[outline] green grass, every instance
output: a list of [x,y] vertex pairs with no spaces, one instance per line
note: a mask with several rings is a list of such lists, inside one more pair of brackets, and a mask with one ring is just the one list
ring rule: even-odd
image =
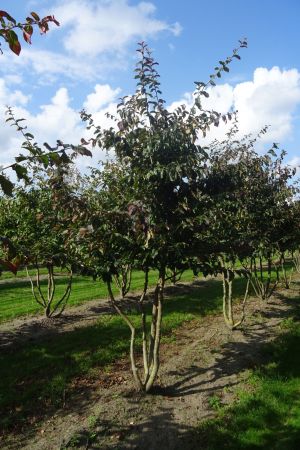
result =
[[[22,423],[26,416],[34,415],[36,411],[44,411],[47,405],[62,406],[64,391],[69,389],[74,378],[82,376],[96,378],[101,370],[106,370],[116,360],[128,353],[130,332],[128,328],[119,317],[105,315],[100,317],[95,325],[60,334],[53,337],[42,340],[38,343],[27,344],[22,348],[11,351],[2,352],[0,356],[0,428]],[[183,324],[183,322],[217,312],[221,309],[222,290],[220,281],[210,280],[205,286],[192,289],[188,294],[183,293],[171,299],[167,299],[165,303],[163,325],[163,339],[168,340],[171,331]],[[139,317],[133,313],[130,318],[137,324]]]
[[[21,316],[37,314],[43,314],[43,309],[37,303],[33,297],[31,291],[30,282],[21,280],[11,279],[5,283],[0,285],[0,322],[6,321],[13,318]],[[81,276],[75,276],[73,282],[71,295],[68,304],[70,306],[75,306],[90,300],[101,299],[107,298],[107,289],[105,284],[101,280],[94,281],[90,278]],[[141,290],[143,286],[143,272],[133,271],[131,291],[136,291]],[[56,286],[56,298],[63,294],[68,279],[62,276],[57,278]],[[154,286],[156,279],[156,271],[151,271],[149,277],[149,284]],[[187,271],[183,274],[182,281],[188,281],[192,280],[192,271]],[[41,286],[46,294],[47,281],[42,279]]]
[[[0,279],[7,281],[0,285],[0,323],[17,317],[38,314],[43,314],[43,309],[37,303],[33,297],[31,291],[30,283],[22,279],[26,276],[25,270],[18,272],[17,277],[12,278],[11,273],[4,271]],[[68,305],[73,306],[79,305],[86,301],[107,298],[107,289],[105,284],[101,280],[93,281],[90,277],[75,276],[73,280],[72,290]],[[133,271],[131,290],[138,291],[142,289],[143,285],[143,273],[138,271]],[[68,279],[62,275],[56,278],[56,299],[59,299],[64,292]],[[149,286],[155,285],[157,275],[156,271],[151,271],[149,275]],[[180,281],[191,281],[193,277],[192,271],[185,271]],[[42,279],[41,285],[44,292],[46,293],[47,281]],[[288,262],[286,265],[288,275],[291,270],[291,266]],[[48,272],[42,267],[40,273],[44,275]],[[35,270],[31,269],[29,274],[35,276]],[[58,267],[55,273],[63,274]],[[273,279],[275,279],[275,272],[272,272]],[[118,293],[116,287],[113,292]],[[236,283],[238,286],[238,277]]]
[[238,401],[229,408],[223,408],[216,419],[205,422],[199,427],[198,439],[202,444],[202,448],[208,450],[252,450],[256,449],[267,450],[295,450],[300,448],[300,322],[288,320],[285,324],[286,332],[266,348],[268,355],[268,362],[258,370],[254,371],[250,378],[250,389],[240,392]]
[[[16,276],[13,275],[12,272],[8,271],[3,271],[1,274],[0,280],[13,280],[27,277],[27,273],[26,270],[23,269],[18,271]],[[40,274],[44,275],[47,274],[47,269],[45,268],[40,268]],[[35,274],[35,269],[29,269],[29,274],[32,276],[36,275]],[[62,273],[60,268],[57,268],[56,274],[57,273]]]

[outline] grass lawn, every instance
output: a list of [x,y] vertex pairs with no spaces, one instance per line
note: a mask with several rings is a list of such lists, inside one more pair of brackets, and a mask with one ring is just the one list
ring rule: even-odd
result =
[[203,423],[199,429],[199,441],[205,450],[252,450],[256,449],[265,450],[295,450],[300,448],[300,321],[300,305],[298,305],[298,313],[295,319],[282,322],[286,332],[266,348],[269,363],[252,373],[249,384],[250,389],[238,393],[239,399],[232,407],[219,409],[217,418]]
[[[40,313],[43,314],[43,310],[37,303],[33,297],[31,291],[30,283],[21,279],[10,279],[6,282],[0,285],[0,322],[6,321],[15,317]],[[107,297],[107,289],[105,284],[101,280],[93,281],[90,277],[75,276],[73,281],[72,290],[68,304],[70,306],[78,305],[89,300],[102,299]],[[141,290],[143,286],[143,272],[135,271],[132,277],[131,291],[136,291]],[[57,278],[56,298],[63,294],[68,279],[62,276]],[[182,277],[182,281],[191,281],[193,277],[192,271],[186,271]],[[156,278],[156,271],[151,271],[149,277],[149,284],[154,285]],[[42,279],[41,284],[46,295],[47,281]],[[25,274],[22,271],[21,278]],[[118,292],[115,288],[116,294]]]
[[[43,314],[43,309],[37,303],[33,297],[31,291],[30,282],[21,279],[26,275],[25,271],[20,271],[17,277],[11,278],[11,274],[5,271],[0,279],[6,282],[0,285],[0,323],[20,316],[39,314]],[[74,276],[71,293],[68,304],[70,306],[75,306],[87,301],[91,300],[107,298],[107,290],[106,286],[101,280],[93,281],[90,277]],[[143,273],[138,271],[134,271],[132,277],[131,291],[140,291],[143,287]],[[64,292],[68,279],[62,275],[57,277],[55,298],[59,299]],[[181,281],[191,281],[193,278],[193,272],[188,270],[182,276]],[[149,275],[149,286],[155,285],[157,275],[155,271],[151,271]],[[42,288],[46,296],[47,285],[47,281],[42,279],[41,284]],[[41,274],[46,274],[46,269],[41,268]],[[287,272],[290,273],[291,265],[287,265]],[[35,270],[31,270],[31,275],[35,274]],[[275,280],[275,271],[271,275]],[[119,293],[115,287],[115,293]],[[8,274],[10,278],[6,278]]]
[[[3,271],[1,275],[0,280],[10,280],[23,278],[27,277],[27,273],[26,270],[20,270],[16,273],[18,274],[15,276],[9,271]],[[40,268],[40,274],[44,275],[47,274],[47,269],[45,268]],[[32,276],[36,275],[35,274],[35,270],[33,269],[29,269],[29,274]],[[58,271],[56,272],[60,272],[60,268],[56,270]]]

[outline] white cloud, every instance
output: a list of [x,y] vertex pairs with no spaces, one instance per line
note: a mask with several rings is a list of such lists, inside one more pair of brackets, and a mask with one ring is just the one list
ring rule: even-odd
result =
[[68,92],[66,88],[60,88],[51,100],[51,103],[41,106],[41,111],[35,115],[28,113],[26,114],[28,128],[30,129],[40,143],[47,142],[52,145],[55,144],[56,140],[58,139],[69,143],[78,142],[82,134],[82,128],[79,115],[70,105],[70,100]]
[[[239,121],[240,135],[258,132],[266,123],[271,125],[270,132],[263,138],[266,142],[281,141],[291,136],[293,132],[294,111],[300,103],[300,73],[296,70],[282,70],[275,67],[269,70],[261,68],[256,69],[251,81],[240,83],[235,86],[224,84],[211,89],[209,99],[204,99],[206,107],[224,113],[232,108],[239,109]],[[78,113],[72,105],[72,101],[66,88],[60,88],[49,102],[41,106],[39,111],[35,114],[31,113],[27,110],[30,98],[19,90],[9,89],[7,83],[0,78],[0,114],[4,118],[5,104],[15,105],[16,116],[27,118],[28,131],[32,131],[40,143],[47,142],[51,145],[55,145],[57,138],[67,143],[78,143],[81,137],[88,138],[90,131],[85,130]],[[93,115],[95,123],[107,128],[113,124],[106,116],[107,112],[114,115],[116,111],[117,99],[121,90],[106,84],[97,84],[84,100],[82,105]],[[11,162],[14,155],[20,152],[20,140],[15,130],[7,125],[0,128],[0,163]],[[222,125],[218,128],[213,128],[205,143],[215,138],[222,139],[226,130],[226,126]],[[172,103],[169,109],[174,109],[177,105],[184,103],[190,106],[192,102],[192,93],[186,93],[180,101]],[[95,162],[85,159],[80,162],[81,166],[93,164],[104,155],[96,150]],[[297,166],[300,162],[300,157],[291,158],[290,164]]]
[[17,106],[22,105],[26,105],[28,102],[30,97],[23,94],[20,90],[16,90],[10,91],[7,86],[7,82],[3,79],[0,78],[0,105],[3,105],[5,108],[5,105],[13,104]]
[[86,109],[88,113],[94,113],[116,100],[116,98],[122,90],[119,88],[113,89],[107,84],[102,85],[98,84],[95,87],[94,92],[88,95],[83,105],[85,109]]
[[104,58],[100,61],[96,61],[83,64],[81,58],[76,58],[64,54],[56,53],[52,51],[42,50],[33,47],[29,49],[24,48],[19,57],[11,55],[7,52],[1,56],[1,71],[6,77],[11,76],[15,77],[22,74],[24,79],[24,71],[29,68],[39,77],[35,79],[35,83],[44,84],[50,84],[57,80],[57,76],[62,76],[76,80],[92,80],[96,78],[101,79],[101,74],[118,67],[120,61],[117,59],[110,62]]
[[21,84],[23,80],[22,76],[19,74],[8,74],[8,75],[4,77],[6,83],[10,85],[15,84]]
[[300,102],[300,73],[295,69],[281,71],[278,67],[274,67],[270,70],[263,68],[257,68],[254,73],[253,81],[238,84],[234,90],[234,106],[239,112],[241,133],[246,133],[250,131],[256,132],[265,125],[271,125],[267,137],[268,140],[280,140],[287,136],[292,130],[293,113],[296,107]]
[[19,58],[8,51],[1,56],[1,63],[0,70],[3,76],[22,75],[27,82],[32,75],[36,75],[34,83],[45,84],[53,83],[61,76],[76,80],[101,80],[114,70],[125,70],[128,66],[128,45],[143,39],[156,38],[164,32],[177,36],[181,33],[181,27],[179,23],[171,24],[156,18],[156,7],[151,2],[141,2],[131,6],[129,0],[63,0],[47,6],[44,11],[39,11],[41,16],[48,13],[51,6],[51,13],[60,21],[60,27],[51,26],[49,31],[40,42],[46,50],[38,49],[38,39],[30,49],[22,44],[22,51]]
[[[16,118],[25,118],[26,122],[21,123],[27,126],[27,130],[35,136],[35,140],[41,145],[45,142],[52,146],[56,146],[56,141],[60,140],[68,144],[78,144],[83,136],[87,140],[91,135],[91,131],[86,130],[85,126],[82,122],[78,111],[72,107],[72,100],[69,95],[68,90],[64,87],[57,90],[55,94],[51,99],[49,103],[40,106],[40,110],[35,114],[29,112],[25,107],[30,98],[21,93],[17,90],[10,92],[4,80],[0,78],[0,120],[4,121],[5,115],[6,104],[14,105],[13,110]],[[120,88],[113,89],[108,85],[101,85],[97,84],[92,93],[88,94],[83,104],[89,111],[94,113],[95,123],[104,126],[111,126],[111,120],[106,117],[106,112],[113,114],[116,112],[116,98],[120,92]],[[16,131],[15,127],[10,127],[8,123],[0,128],[0,165],[4,166],[12,163],[15,156],[22,152],[21,145],[24,140],[22,136]],[[105,154],[96,148],[94,151],[94,158],[78,158],[78,165],[82,170],[89,165],[96,165],[99,159],[105,159]]]
[[0,78],[0,119],[2,123],[0,130],[0,165],[5,165],[11,163],[11,155],[15,155],[18,153],[17,149],[20,150],[20,141],[14,129],[10,127],[8,123],[4,125],[4,122],[7,117],[5,114],[7,105],[15,105],[15,109],[19,112],[18,119],[23,117],[24,108],[29,101],[30,97],[25,95],[19,90],[11,90],[9,89],[5,80]]
[[293,158],[288,162],[289,165],[293,167],[297,167],[300,166],[300,157],[297,157],[297,156]]
[[[223,84],[210,89],[208,89],[210,96],[207,98],[202,97],[201,101],[202,101],[204,107],[209,110],[213,109],[219,112],[224,113],[228,112],[232,106],[233,100],[233,92],[234,88],[228,84]],[[190,108],[192,106],[194,98],[192,93],[186,92],[181,100],[172,103],[168,108],[172,111],[179,106],[184,103]]]
[[300,174],[300,157],[296,156],[294,157],[287,162],[287,165],[293,168],[296,168],[296,172],[299,176]]
[[155,37],[163,31],[167,31],[176,36],[180,35],[181,29],[180,23],[170,24],[154,17],[156,9],[152,3],[146,2],[141,2],[135,5],[130,5],[128,0],[102,0],[98,1],[74,0],[61,2],[54,10],[54,14],[61,21],[61,27],[68,30],[63,43],[66,50],[78,56],[85,57],[93,57],[105,53],[123,53],[129,43],[138,39],[151,37]]
[[[261,130],[265,125],[270,125],[268,133],[263,136],[262,140],[267,142],[280,141],[287,137],[292,133],[294,117],[293,114],[300,103],[300,74],[296,69],[284,70],[280,70],[277,66],[269,70],[265,68],[257,68],[254,72],[252,81],[239,83],[234,87],[227,84],[220,85],[209,89],[210,97],[202,100],[204,107],[218,111],[223,113],[231,109],[238,110],[240,136],[251,133],[255,134]],[[206,141],[224,137],[224,133],[228,130],[228,126],[221,125],[219,128],[213,128],[209,134]],[[180,104],[184,103],[191,107],[192,101],[192,93],[186,93],[180,101],[172,104],[169,108],[174,108]]]

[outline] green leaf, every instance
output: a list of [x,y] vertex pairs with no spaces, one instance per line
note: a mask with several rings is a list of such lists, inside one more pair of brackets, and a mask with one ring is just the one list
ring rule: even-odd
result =
[[0,175],[0,186],[4,193],[5,194],[9,196],[12,196],[12,192],[13,192],[14,185],[8,178],[1,174]]
[[195,104],[200,110],[202,108],[201,101],[199,96],[197,96],[195,100]]
[[15,157],[15,160],[17,163],[22,162],[28,159],[27,158],[27,157],[23,155],[18,155],[20,156]]
[[59,163],[60,161],[60,156],[55,152],[50,152],[48,156],[50,160],[51,161],[55,163]]
[[18,164],[14,164],[12,168],[16,173],[19,180],[21,179],[25,179],[27,182],[29,179],[27,174],[27,170],[26,167],[22,166]]
[[47,155],[41,155],[40,154],[39,159],[45,167],[48,167],[49,163],[49,156]]
[[207,99],[209,97],[209,93],[205,91],[201,91],[201,95],[205,96]]
[[75,152],[81,155],[86,156],[92,157],[92,152],[83,146],[79,146],[81,145],[77,146],[76,146],[73,148]]

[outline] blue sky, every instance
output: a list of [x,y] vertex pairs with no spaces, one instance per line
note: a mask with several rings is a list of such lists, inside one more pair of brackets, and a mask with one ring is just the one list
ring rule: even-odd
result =
[[[154,50],[155,58],[159,60],[163,94],[169,105],[179,102],[189,103],[194,81],[206,80],[218,61],[229,55],[241,37],[248,37],[249,48],[241,51],[242,60],[233,63],[229,74],[221,79],[217,88],[212,92],[208,105],[223,112],[228,108],[238,108],[240,116],[241,133],[255,132],[266,124],[271,124],[270,131],[263,143],[266,148],[273,141],[280,142],[281,146],[288,150],[288,160],[295,164],[300,163],[300,66],[299,53],[300,31],[299,23],[300,4],[298,0],[275,1],[267,0],[252,0],[248,2],[233,0],[208,2],[192,0],[179,1],[165,0],[142,1],[130,0],[94,0],[26,1],[2,0],[0,6],[21,21],[32,9],[41,15],[54,14],[61,23],[59,29],[52,25],[50,34],[42,36],[35,32],[32,47],[24,43],[22,54],[17,57],[3,47],[4,53],[0,58],[0,119],[3,123],[0,128],[0,164],[8,162],[19,150],[20,143],[14,131],[4,125],[3,115],[6,104],[14,106],[18,115],[28,118],[28,125],[41,142],[53,143],[58,138],[70,142],[79,139],[84,132],[77,112],[84,106],[92,112],[100,123],[107,124],[104,114],[107,110],[114,111],[118,97],[132,92],[134,88],[133,70],[136,59],[135,50],[137,41],[145,39]],[[211,138],[220,137],[225,130],[212,132]]]

